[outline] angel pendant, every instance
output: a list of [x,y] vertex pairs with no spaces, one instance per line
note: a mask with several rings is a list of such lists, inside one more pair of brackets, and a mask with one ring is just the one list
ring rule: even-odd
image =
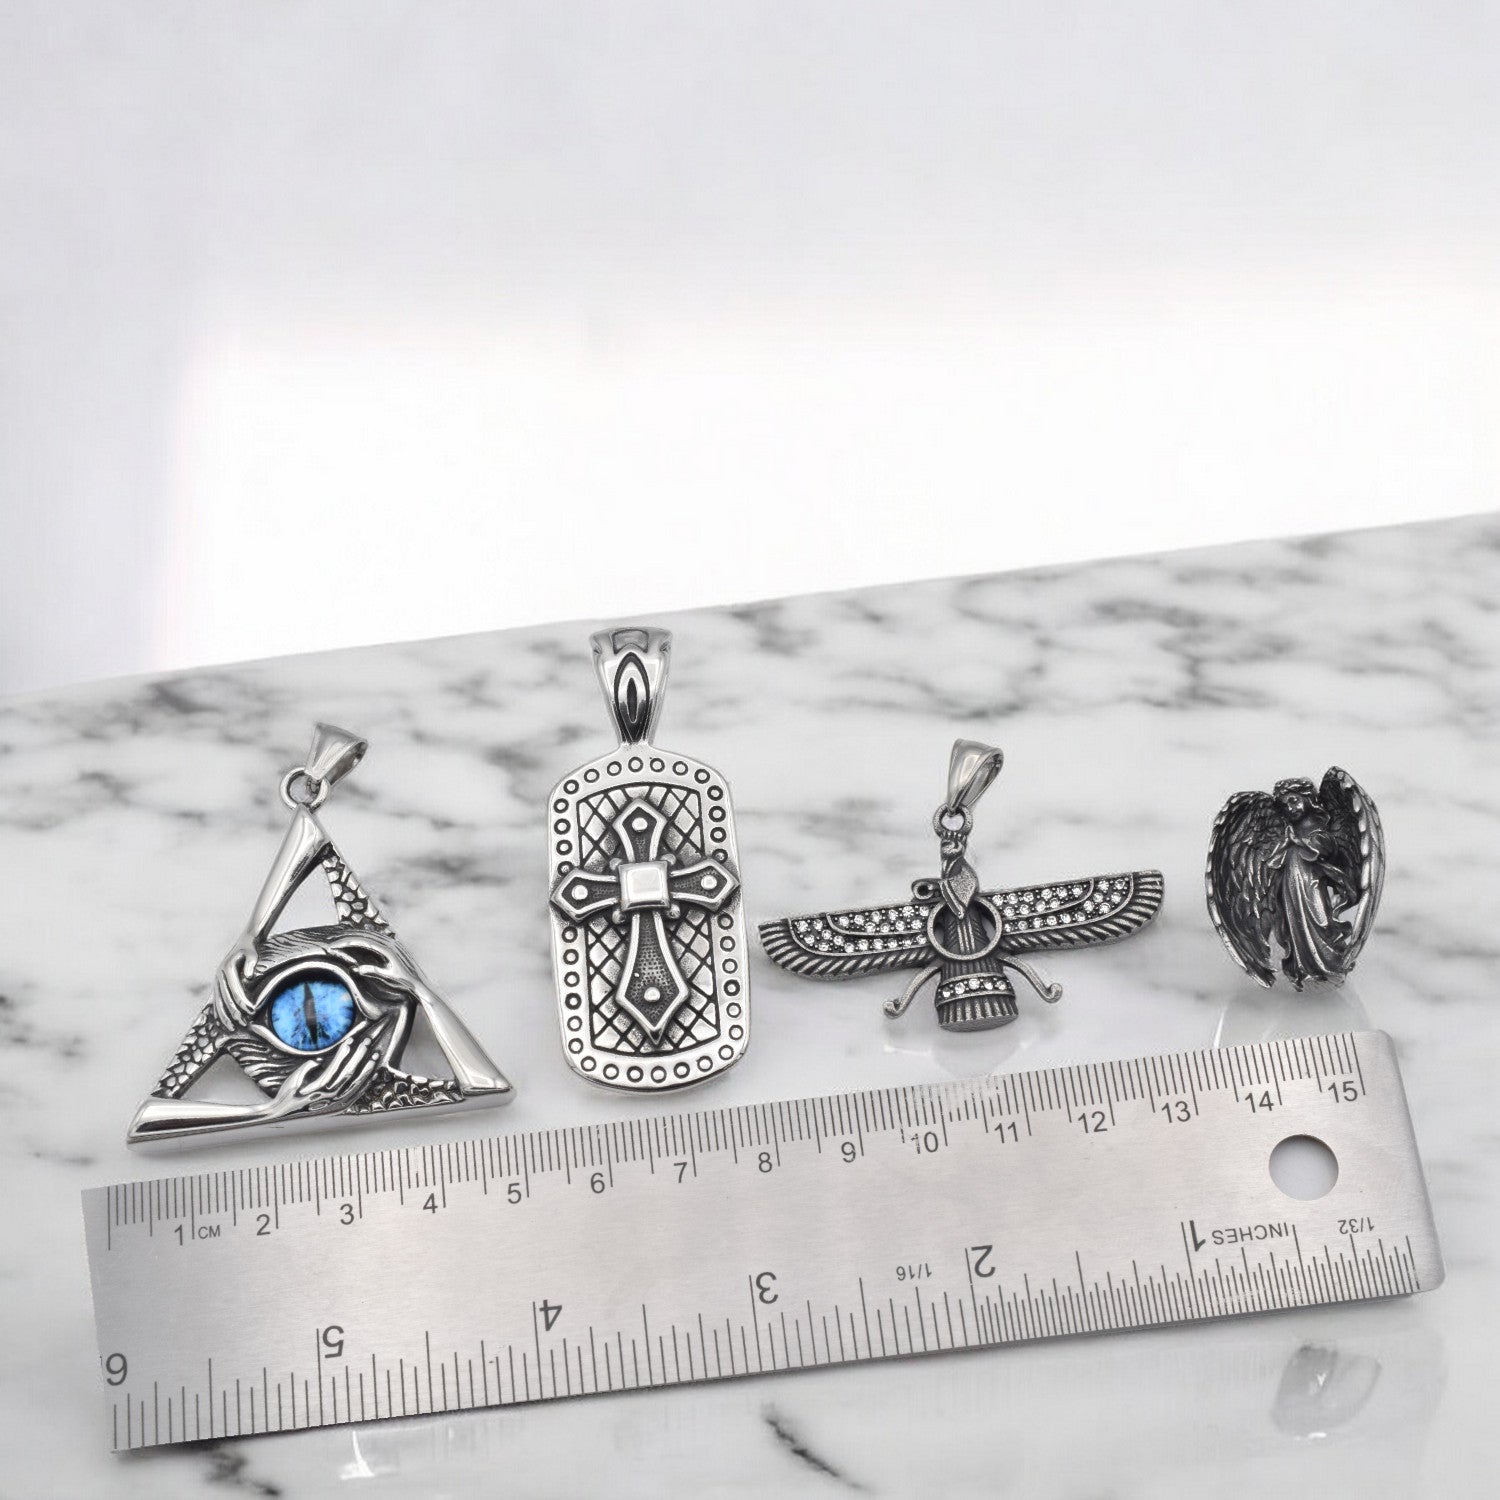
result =
[[1369,934],[1382,891],[1385,858],[1383,830],[1374,803],[1347,772],[1331,766],[1317,787],[1305,777],[1281,780],[1270,793],[1240,792],[1226,801],[1213,826],[1205,878],[1209,913],[1220,937],[1233,959],[1264,987],[1274,984],[1278,947],[1280,967],[1299,992],[1310,978],[1338,983],[1350,972]]

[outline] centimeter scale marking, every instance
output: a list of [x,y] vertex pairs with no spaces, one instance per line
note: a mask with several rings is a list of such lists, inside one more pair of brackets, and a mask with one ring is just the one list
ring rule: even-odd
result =
[[[535,1401],[1405,1294],[1435,1287],[1444,1275],[1399,1074],[1387,1036],[1361,1032],[314,1159],[92,1189],[83,1194],[110,1442],[117,1449]],[[1270,1180],[1269,1154],[1282,1139],[1305,1133],[1327,1142],[1340,1162],[1334,1189],[1312,1203],[1288,1197]]]

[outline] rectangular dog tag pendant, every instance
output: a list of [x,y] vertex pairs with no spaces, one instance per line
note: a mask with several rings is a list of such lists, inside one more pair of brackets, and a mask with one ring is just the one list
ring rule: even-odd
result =
[[590,1082],[643,1093],[689,1086],[722,1072],[743,1056],[749,1038],[749,976],[733,816],[727,783],[717,771],[692,758],[652,745],[667,672],[672,635],[661,628],[621,628],[591,636],[594,659],[619,746],[562,777],[551,793],[548,818],[554,963],[563,1046],[570,1066]]

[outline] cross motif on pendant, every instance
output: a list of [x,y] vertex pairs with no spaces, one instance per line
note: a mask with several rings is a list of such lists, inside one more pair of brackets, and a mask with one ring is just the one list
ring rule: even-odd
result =
[[575,869],[560,876],[549,898],[555,909],[571,921],[582,923],[607,915],[613,922],[630,924],[628,946],[614,998],[657,1042],[673,1015],[692,990],[681,971],[663,920],[680,916],[682,903],[717,912],[727,906],[738,892],[739,878],[727,865],[709,857],[679,868],[673,855],[660,850],[669,820],[649,801],[635,799],[619,812],[611,824],[623,856],[611,861],[608,871]]

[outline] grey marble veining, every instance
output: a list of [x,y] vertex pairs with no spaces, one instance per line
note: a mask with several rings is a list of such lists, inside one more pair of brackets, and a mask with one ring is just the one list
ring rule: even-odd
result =
[[[405,644],[92,687],[0,706],[0,1151],[6,1189],[0,1272],[8,1332],[0,1353],[6,1491],[24,1495],[349,1494],[725,1494],[1172,1495],[1234,1475],[1235,1494],[1481,1495],[1488,1482],[1499,1217],[1491,1083],[1500,1035],[1492,994],[1500,945],[1490,913],[1500,895],[1500,800],[1493,783],[1500,700],[1500,519],[1482,519],[787,600],[661,617],[679,636],[660,736],[724,770],[734,788],[750,919],[900,894],[933,860],[929,824],[955,734],[1001,743],[1007,767],[980,810],[972,851],[987,880],[1040,882],[1098,868],[1161,867],[1168,895],[1155,927],[1126,945],[1046,959],[1068,994],[1057,1008],[1023,997],[1017,1024],[979,1037],[942,1036],[925,1001],[898,1023],[880,1016],[890,980],[814,987],[756,962],[754,1041],[743,1063],[696,1095],[651,1104],[599,1094],[573,1078],[559,1052],[549,973],[542,801],[559,770],[601,749],[606,729],[581,624]],[[329,1137],[245,1137],[163,1160],[126,1153],[124,1124],[193,1016],[254,895],[283,826],[275,785],[321,717],[368,735],[371,753],[325,811],[330,830],[426,969],[518,1087],[507,1113],[398,1119],[348,1129],[338,1144],[378,1146],[1185,1047],[1369,1023],[1398,1041],[1450,1274],[1442,1290],[1407,1303],[1284,1315],[1221,1325],[209,1446],[114,1460],[102,1448],[78,1190],[108,1181],[317,1153]],[[1226,793],[1345,764],[1379,801],[1391,854],[1383,911],[1351,985],[1327,999],[1259,992],[1221,953],[1202,906],[1201,870],[1209,823]]]

